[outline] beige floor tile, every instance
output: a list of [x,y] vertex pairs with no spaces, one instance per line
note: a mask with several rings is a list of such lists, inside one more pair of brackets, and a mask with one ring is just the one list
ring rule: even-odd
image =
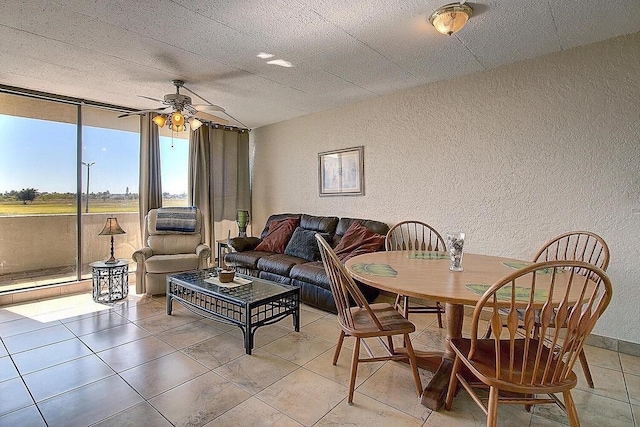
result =
[[95,353],[149,336],[149,333],[138,327],[132,323],[127,323],[122,325],[85,335],[79,338]]
[[101,352],[97,354],[104,361],[116,372],[120,372],[145,363],[158,358],[177,351],[172,347],[153,336],[149,336],[142,339],[123,344]]
[[113,370],[95,355],[92,354],[23,376],[23,378],[27,386],[36,402],[41,401],[115,374]]
[[8,352],[5,346],[3,345],[5,344],[0,341],[0,357],[4,357],[8,355]]
[[128,426],[132,427],[143,424],[146,426],[161,427],[170,427],[173,425],[147,402],[143,402],[110,417],[92,426],[93,427],[103,427],[124,426]]
[[431,326],[426,328],[416,336],[411,336],[414,349],[419,350],[433,349],[444,350],[446,347],[446,329],[442,329]]
[[245,354],[244,343],[241,337],[238,337],[229,333],[225,333],[182,349],[182,352],[196,360],[210,369],[214,369],[239,357]]
[[[409,364],[401,362],[390,361],[386,363],[358,387],[356,390],[370,397],[382,402],[413,417],[425,420],[430,415],[431,411],[420,403],[412,373]],[[428,380],[432,377],[432,373],[426,371],[420,370],[420,374],[423,388],[428,384]]]
[[425,422],[421,419],[412,417],[385,404],[356,392],[353,405],[349,405],[345,399],[341,402],[326,415],[317,422],[314,426],[360,426],[364,427],[375,426],[392,426],[396,427],[405,426],[420,426]]
[[202,426],[250,397],[250,394],[213,372],[209,372],[159,395],[149,401],[160,413],[175,425],[186,426]]
[[30,395],[21,378],[15,378],[0,382],[0,402],[0,416],[34,404],[34,402]]
[[632,411],[635,423],[635,426],[639,426],[640,424],[640,405],[632,405]]
[[85,335],[128,323],[130,322],[123,317],[111,310],[107,310],[96,315],[87,317],[82,319],[70,322],[66,322],[63,324],[76,335],[79,336]]
[[567,425],[563,423],[541,417],[537,415],[532,415],[531,420],[530,427],[563,427]]
[[594,389],[589,388],[585,379],[581,368],[578,361],[574,367],[574,371],[578,378],[578,384],[575,388],[588,393],[592,393],[597,395],[614,399],[624,402],[629,402],[624,379],[622,372],[614,370],[602,368],[591,364],[590,369],[594,383]]
[[[348,348],[342,348],[336,366],[332,364],[335,350],[335,346],[328,350],[304,365],[305,368],[325,377],[348,388],[350,379],[351,361],[353,350]],[[356,388],[374,373],[383,366],[385,362],[368,362],[358,364],[356,380]],[[361,348],[361,357],[369,357],[365,350]]]
[[622,370],[620,360],[619,354],[614,351],[592,346],[585,346],[584,349],[589,366],[598,366],[604,368],[620,371]]
[[298,368],[298,365],[281,358],[261,349],[257,349],[250,355],[245,355],[215,369],[214,371],[240,387],[250,393],[255,394],[284,377]]
[[55,326],[49,327],[43,330],[35,330],[17,335],[13,335],[9,337],[3,338],[4,343],[10,354],[22,352],[51,344],[74,338],[76,337],[64,326],[58,322]]
[[63,341],[23,352],[13,355],[13,359],[19,371],[23,375],[33,372],[88,355],[93,352],[77,338]]
[[330,342],[336,343],[341,330],[341,328],[336,318],[328,318],[321,318],[302,327],[301,328],[301,332],[320,338]]
[[[3,323],[11,321],[23,319],[24,317],[25,316],[11,309],[14,307],[5,307],[1,309],[0,310],[0,324]],[[1,332],[3,330],[1,329],[0,329]],[[2,334],[0,331],[0,335]]]
[[640,376],[628,374],[624,374],[626,386],[629,396],[630,403],[634,405],[640,405]]
[[162,313],[144,318],[135,322],[135,324],[153,334],[158,334],[167,330],[175,328],[199,320],[194,315],[190,315],[176,310],[172,315],[167,315],[166,313]]
[[14,378],[18,377],[19,375],[18,371],[15,366],[12,360],[9,356],[0,357],[0,382]]
[[300,303],[300,309],[303,310],[318,314],[324,316],[328,314],[326,311],[320,309],[304,303]]
[[[4,339],[13,336],[55,326],[62,325],[59,321],[42,322],[29,317],[25,317],[21,315],[18,315],[10,320],[0,323],[0,336]],[[13,316],[6,316],[10,318]]]
[[177,349],[182,349],[193,345],[224,333],[224,332],[206,323],[200,321],[196,321],[164,331],[155,335],[160,339],[173,347]]
[[141,402],[142,398],[124,381],[119,376],[115,375],[70,391],[39,403],[38,405],[49,427],[64,426],[62,427],[85,426],[90,425],[109,417]]
[[303,365],[332,347],[334,343],[303,333],[290,332],[291,333],[263,347],[263,349],[299,365]]
[[166,314],[166,307],[159,303],[149,301],[151,302],[135,304],[129,304],[118,306],[114,306],[114,310],[119,314],[131,321],[139,321],[145,318],[161,314]]
[[15,426],[43,427],[47,427],[35,404],[16,411],[12,412],[0,417],[0,426]]
[[[486,416],[478,406],[464,390],[461,390],[454,400],[451,411],[447,411],[443,409],[431,413],[424,426],[443,427],[455,426],[458,427],[479,427],[486,426]],[[522,405],[500,405],[498,408],[498,425],[502,427],[516,427],[529,426],[532,417],[531,413],[526,411]]]
[[122,372],[120,374],[133,388],[145,398],[149,399],[178,385],[188,381],[205,373],[208,369],[202,365],[185,355],[179,352],[175,352]]
[[276,409],[268,405],[255,397],[251,397],[207,424],[203,427],[231,426],[238,427],[253,427],[257,426],[270,427],[301,427],[302,425],[287,416]]
[[640,375],[640,356],[636,356],[624,354],[620,354],[620,357],[623,370],[625,373],[629,373],[635,375]]
[[342,400],[347,397],[347,388],[303,368],[300,368],[256,395],[256,397],[298,422],[306,426],[311,426],[325,415]]
[[[633,426],[631,408],[631,404],[604,397],[577,389],[573,389],[572,394],[576,405],[578,416],[582,425],[589,426]],[[533,408],[533,413],[550,420],[568,424],[568,420],[565,413],[556,405],[538,405]]]

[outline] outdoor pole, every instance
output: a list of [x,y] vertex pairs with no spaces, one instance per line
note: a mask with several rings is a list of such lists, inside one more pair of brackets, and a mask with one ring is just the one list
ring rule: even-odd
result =
[[88,213],[89,209],[89,185],[90,171],[90,167],[96,163],[92,162],[88,163],[82,162],[83,165],[87,166],[87,183],[86,196],[85,213]]

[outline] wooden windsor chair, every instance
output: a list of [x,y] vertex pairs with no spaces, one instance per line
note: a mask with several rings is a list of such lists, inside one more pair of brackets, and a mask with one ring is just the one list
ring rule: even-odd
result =
[[[571,426],[579,426],[578,414],[570,391],[578,383],[573,369],[588,336],[611,300],[612,290],[610,280],[604,271],[598,267],[582,261],[562,260],[536,263],[520,269],[492,285],[483,295],[476,305],[473,314],[470,338],[453,338],[450,344],[456,355],[447,394],[446,409],[451,410],[458,383],[464,387],[487,416],[487,426],[495,426],[497,422],[497,411],[499,403],[532,405],[537,404],[555,403],[567,413]],[[484,310],[491,311],[491,332],[489,338],[478,338],[479,319]],[[475,392],[476,387],[490,388],[487,405]],[[463,364],[478,381],[467,381],[461,370]],[[518,310],[523,313],[524,334],[519,334]],[[533,331],[540,328],[539,336],[546,336],[548,340],[538,338]],[[500,396],[500,391],[510,392],[517,396]],[[554,394],[563,393],[564,404]],[[547,393],[548,398],[536,397]]]
[[[352,404],[358,365],[361,362],[374,362],[386,360],[409,360],[415,382],[418,398],[422,392],[422,385],[418,370],[416,357],[411,342],[409,334],[415,331],[415,326],[388,303],[379,303],[369,304],[364,296],[330,246],[320,234],[315,235],[318,244],[325,270],[330,280],[331,289],[337,309],[338,319],[341,329],[333,359],[333,365],[336,365],[345,337],[350,336],[356,339],[353,351],[350,375],[348,403]],[[366,338],[379,338],[386,352],[384,356],[374,356],[371,350],[364,340]],[[395,352],[392,339],[393,335],[402,335],[405,343],[406,353]],[[361,343],[370,357],[364,359],[360,355],[360,347]],[[381,338],[387,338],[386,342]],[[351,306],[352,301],[355,305]]]
[[[445,242],[441,235],[432,227],[420,221],[404,221],[397,224],[389,230],[386,236],[385,243],[385,247],[387,251],[439,251],[446,252],[446,247]],[[444,309],[440,302],[436,301],[434,305],[426,305],[410,304],[410,297],[398,294],[395,300],[394,307],[403,313],[407,319],[410,313],[436,313],[439,327],[442,328],[442,316]]]

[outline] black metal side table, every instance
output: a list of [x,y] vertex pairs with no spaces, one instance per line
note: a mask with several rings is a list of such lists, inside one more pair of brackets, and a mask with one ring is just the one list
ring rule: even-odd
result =
[[128,281],[128,261],[124,260],[118,260],[118,262],[113,264],[108,264],[103,261],[91,262],[93,283],[92,290],[93,300],[97,302],[111,302],[123,299],[127,297],[129,288]]

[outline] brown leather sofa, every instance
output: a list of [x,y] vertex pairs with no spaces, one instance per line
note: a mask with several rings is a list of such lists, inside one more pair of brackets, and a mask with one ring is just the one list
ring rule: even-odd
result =
[[[268,233],[270,222],[293,217],[300,219],[299,228],[322,234],[326,232],[326,239],[334,249],[351,225],[355,221],[375,232],[384,236],[389,230],[388,225],[379,221],[349,218],[325,217],[302,214],[286,213],[271,215],[268,219],[262,232],[260,238],[255,237],[235,238],[229,240],[229,244],[234,251],[226,254],[224,260],[226,265],[234,267],[238,272],[285,284],[290,284],[300,287],[302,302],[330,312],[337,313],[333,297],[331,293],[329,280],[325,272],[322,262],[319,258],[312,261],[283,253],[256,251],[255,249]],[[373,301],[379,294],[379,290],[359,283],[364,295],[369,301]],[[383,250],[385,245],[381,245],[378,250]]]

